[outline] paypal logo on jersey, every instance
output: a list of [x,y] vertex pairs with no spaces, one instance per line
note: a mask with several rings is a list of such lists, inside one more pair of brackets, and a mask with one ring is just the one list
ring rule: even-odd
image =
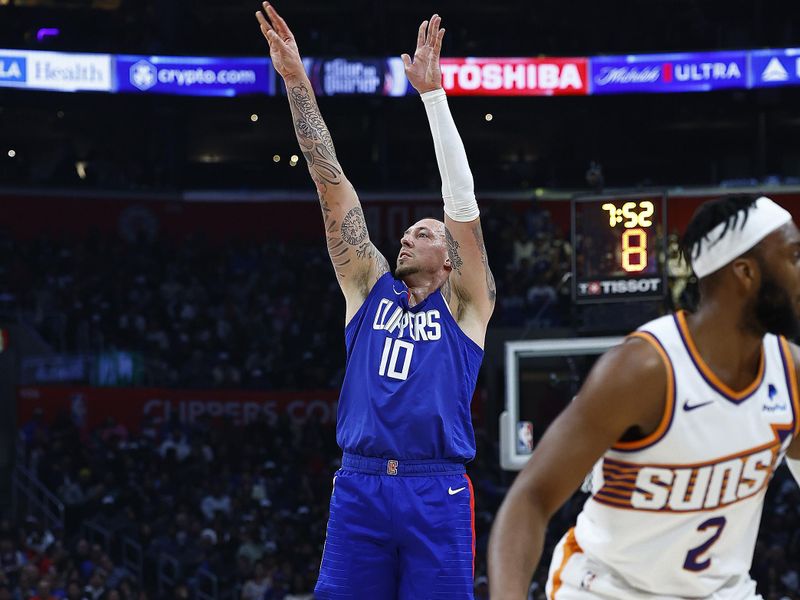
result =
[[27,78],[27,65],[26,58],[21,56],[10,56],[0,54],[0,82],[25,82]]
[[788,408],[788,404],[785,399],[778,398],[778,392],[775,386],[771,382],[768,386],[767,398],[762,406],[762,412],[771,412],[786,411]]
[[376,310],[373,325],[373,330],[385,330],[399,338],[408,337],[415,341],[433,341],[441,339],[441,331],[442,327],[440,321],[441,316],[439,310],[435,309],[413,313],[405,310],[388,299],[384,298],[380,302]]

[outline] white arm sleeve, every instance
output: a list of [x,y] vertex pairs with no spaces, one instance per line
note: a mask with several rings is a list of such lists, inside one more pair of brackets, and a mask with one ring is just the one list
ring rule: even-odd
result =
[[480,214],[474,192],[474,184],[463,143],[450,112],[445,91],[441,88],[421,94],[428,118],[434,143],[435,152],[442,183],[442,192],[445,213],[454,221],[467,222],[476,219]]
[[799,486],[800,484],[800,459],[793,459],[786,456],[785,458],[787,466],[792,474]]

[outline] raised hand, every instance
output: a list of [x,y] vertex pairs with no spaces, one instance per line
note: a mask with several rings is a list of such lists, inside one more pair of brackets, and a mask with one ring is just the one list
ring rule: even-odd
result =
[[418,32],[417,46],[412,60],[408,54],[402,54],[401,57],[405,66],[405,72],[409,81],[418,92],[422,93],[441,88],[441,71],[439,63],[442,41],[446,29],[440,29],[441,18],[435,13],[429,21],[423,21]]
[[256,16],[262,33],[268,42],[273,66],[284,79],[305,73],[302,61],[294,36],[285,21],[269,2],[264,1],[262,5],[265,12],[257,11]]

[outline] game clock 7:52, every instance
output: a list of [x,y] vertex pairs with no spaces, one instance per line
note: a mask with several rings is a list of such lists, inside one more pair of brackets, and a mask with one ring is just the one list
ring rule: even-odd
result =
[[573,296],[576,302],[620,301],[635,298],[660,299],[665,293],[664,264],[663,266],[666,199],[660,194],[617,197],[609,196],[574,198],[572,204],[573,279]]

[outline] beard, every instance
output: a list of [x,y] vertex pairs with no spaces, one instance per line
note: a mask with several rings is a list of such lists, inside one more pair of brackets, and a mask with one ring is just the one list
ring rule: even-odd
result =
[[781,287],[773,276],[762,266],[763,279],[754,305],[754,317],[759,329],[764,332],[781,335],[791,339],[797,337],[800,332],[800,322],[794,308],[792,298],[785,288]]
[[420,271],[420,270],[417,266],[409,264],[403,265],[397,265],[395,272],[395,278],[402,279],[407,276],[412,275]]

